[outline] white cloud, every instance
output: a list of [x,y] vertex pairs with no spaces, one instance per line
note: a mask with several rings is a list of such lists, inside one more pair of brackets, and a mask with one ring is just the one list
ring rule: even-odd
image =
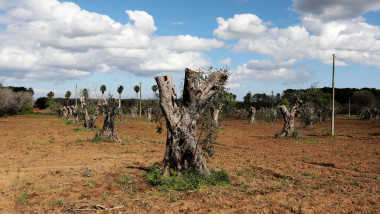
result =
[[227,81],[226,88],[231,89],[248,88],[247,87],[247,86],[243,84],[237,83],[228,82]]
[[114,72],[129,72],[141,75],[150,75],[168,71],[182,71],[186,67],[199,67],[209,63],[208,59],[201,52],[224,46],[224,42],[214,39],[206,39],[188,35],[170,36],[161,37],[155,35],[156,28],[153,17],[144,11],[125,10],[131,22],[124,24],[115,21],[108,16],[83,10],[73,2],[61,2],[57,0],[15,0],[8,3],[0,0],[0,24],[6,25],[5,29],[0,29],[0,71],[5,79],[17,78],[26,81],[48,80],[55,81],[63,81],[69,79],[85,78],[95,72],[109,73]]
[[293,0],[294,7],[295,11],[299,13],[303,16],[313,16],[324,21],[329,21],[343,19],[351,19],[356,18],[370,11],[376,11],[380,10],[380,1],[378,0],[325,0]]
[[186,23],[182,22],[172,22],[171,25],[184,25]]
[[[300,24],[281,29],[277,27],[267,28],[256,16],[247,16],[249,17],[254,17],[255,23],[259,23],[257,29],[265,29],[252,33],[251,30],[244,31],[230,30],[235,26],[248,26],[245,21],[240,21],[242,16],[236,15],[226,21],[221,18],[217,18],[219,26],[213,33],[220,38],[228,40],[238,39],[237,43],[234,44],[232,49],[237,52],[242,52],[260,54],[274,59],[274,62],[253,60],[237,68],[237,74],[238,78],[245,78],[249,77],[261,80],[284,80],[285,82],[302,81],[310,77],[310,73],[307,71],[296,72],[293,65],[289,67],[284,65],[284,62],[289,62],[295,60],[313,59],[326,64],[332,64],[332,54],[336,53],[336,65],[346,65],[350,63],[380,67],[380,27],[366,23],[365,19],[360,17],[353,19],[344,19],[325,22],[318,18],[311,16],[307,16],[303,17]],[[246,14],[241,15],[247,17]],[[266,67],[264,71],[262,67]]]
[[218,28],[213,31],[214,36],[224,39],[229,40],[234,39],[254,37],[254,36],[259,35],[267,30],[267,28],[260,18],[253,14],[238,14],[231,18],[225,20],[224,18],[220,17],[217,18]]
[[296,59],[291,59],[287,61],[271,61],[267,59],[262,60],[250,60],[249,62],[238,67],[233,73],[232,80],[250,79],[254,79],[262,81],[281,81],[285,83],[303,83],[308,81],[311,76],[310,72],[303,70],[301,72],[297,72],[294,70],[292,68],[297,61]]
[[229,65],[231,62],[231,58],[226,58],[226,59],[219,61],[218,64],[223,65]]

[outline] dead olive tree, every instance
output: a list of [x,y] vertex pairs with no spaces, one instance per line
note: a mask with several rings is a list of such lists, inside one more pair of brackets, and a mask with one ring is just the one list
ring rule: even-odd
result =
[[101,110],[101,108],[105,99],[99,99],[94,111],[94,113],[92,116],[88,113],[86,101],[85,97],[83,95],[80,100],[81,104],[81,108],[82,116],[84,123],[84,127],[87,129],[91,129],[96,128],[95,123],[98,116]]
[[309,106],[303,106],[300,110],[300,117],[302,122],[304,126],[304,128],[315,128],[313,118],[315,109]]
[[116,134],[115,129],[115,120],[119,107],[119,99],[117,98],[108,98],[107,100],[103,98],[102,105],[102,111],[105,116],[104,122],[103,125],[103,129],[96,135],[102,139],[112,140],[114,141],[118,141],[120,140]]
[[288,136],[292,136],[292,135],[294,131],[295,115],[296,113],[299,109],[302,104],[302,102],[301,100],[297,98],[296,102],[293,105],[288,112],[287,108],[283,105],[282,105],[279,107],[284,119],[284,126],[282,131],[280,135],[279,133],[279,137]]
[[255,124],[255,115],[256,111],[255,107],[250,107],[249,112],[249,124]]
[[209,175],[210,173],[202,156],[202,152],[196,137],[196,129],[197,123],[204,111],[206,103],[220,90],[227,79],[227,75],[220,72],[212,72],[209,76],[202,84],[199,84],[200,72],[186,68],[185,71],[185,77],[182,104],[180,108],[177,103],[177,97],[171,76],[159,76],[155,77],[159,90],[160,104],[162,111],[167,123],[167,135],[166,150],[161,168],[165,175],[174,171],[181,173],[187,170],[192,170],[202,174]]
[[64,106],[63,105],[60,109],[62,114],[62,117],[67,119],[68,117],[68,107]]
[[217,106],[214,105],[210,107],[211,115],[213,124],[215,127],[219,127],[219,115],[220,111],[223,107],[223,104],[221,104]]
[[137,107],[133,106],[132,106],[130,110],[131,112],[131,117],[134,118],[135,118],[137,111]]
[[147,115],[147,120],[150,121],[151,121],[152,109],[150,106],[149,109],[148,107],[146,111]]

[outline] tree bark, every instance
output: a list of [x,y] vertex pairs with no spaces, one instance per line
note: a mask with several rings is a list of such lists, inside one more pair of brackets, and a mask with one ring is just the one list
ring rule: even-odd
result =
[[135,118],[137,110],[137,107],[133,106],[132,106],[130,110],[131,112],[131,117],[134,118]]
[[236,119],[240,119],[242,115],[243,111],[243,109],[239,110],[234,109],[234,112]]
[[193,170],[205,175],[209,175],[210,173],[202,156],[201,148],[198,145],[196,137],[196,129],[197,123],[204,111],[205,104],[219,91],[224,83],[227,79],[227,75],[220,72],[213,72],[204,83],[199,86],[199,72],[186,68],[185,73],[185,78],[182,103],[182,107],[178,107],[176,92],[170,76],[159,76],[155,77],[160,93],[160,104],[163,114],[166,118],[167,130],[167,135],[166,150],[162,165],[162,169],[165,175],[174,171],[181,173],[187,170]]
[[255,124],[255,117],[256,109],[253,107],[252,106],[249,110],[249,124]]
[[318,123],[321,123],[319,124],[323,123],[323,121],[322,110],[317,110]]
[[62,117],[67,119],[68,117],[68,107],[64,106],[62,108],[61,106],[62,116]]
[[148,108],[147,111],[147,120],[150,121],[151,121],[152,109],[153,108]]
[[102,139],[112,140],[114,141],[118,141],[120,140],[117,135],[115,131],[115,122],[116,114],[118,110],[119,107],[117,98],[112,98],[114,99],[103,100],[102,105],[103,112],[105,116],[105,117],[102,130],[98,136]]
[[82,115],[84,122],[84,127],[87,129],[92,129],[96,128],[95,122],[100,112],[104,99],[99,99],[97,105],[95,109],[94,114],[92,117],[88,114],[88,111],[86,107],[85,99],[83,96],[80,100],[81,103]]
[[294,105],[290,108],[290,111],[288,111],[286,107],[283,105],[279,107],[282,114],[284,118],[284,126],[282,131],[280,135],[279,135],[280,137],[287,136],[292,136],[294,129],[295,115],[297,111],[302,104],[302,101],[297,98],[297,99]]
[[210,109],[212,118],[212,122],[214,127],[219,127],[219,115],[221,108],[222,110],[223,104],[220,105],[215,107],[216,106],[212,106]]
[[74,122],[74,106],[67,106],[68,112],[68,114],[67,119],[72,122]]

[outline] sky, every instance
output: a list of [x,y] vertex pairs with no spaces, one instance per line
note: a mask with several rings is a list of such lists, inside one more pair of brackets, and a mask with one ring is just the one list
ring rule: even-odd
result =
[[135,98],[133,87],[141,82],[143,99],[153,98],[151,86],[156,84],[154,77],[160,75],[172,75],[178,94],[181,90],[185,68],[198,69],[202,67],[229,68],[231,73],[228,84],[229,91],[236,94],[239,101],[249,91],[253,93],[279,93],[287,89],[305,89],[315,84],[319,87],[331,87],[333,54],[335,54],[335,88],[380,88],[380,0],[282,0],[135,0],[75,0],[69,1],[47,0],[0,0],[0,82],[6,86],[21,86],[34,89],[36,98],[46,95],[49,91],[53,91],[56,97],[64,97],[65,91],[71,91],[74,97],[77,84],[78,89],[89,88],[92,97],[100,96],[99,86],[104,84],[107,88],[107,92],[117,96],[117,86],[124,85],[123,98]]

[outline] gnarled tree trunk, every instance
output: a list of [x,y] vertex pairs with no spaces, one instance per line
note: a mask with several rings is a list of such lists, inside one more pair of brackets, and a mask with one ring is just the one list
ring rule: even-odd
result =
[[255,117],[256,109],[254,107],[250,107],[249,112],[249,124],[255,124]]
[[220,106],[214,106],[210,107],[211,114],[213,126],[215,127],[219,127],[219,115],[221,108],[222,110],[223,104],[218,105]]
[[91,117],[88,113],[86,106],[87,106],[85,102],[85,98],[83,97],[80,99],[81,103],[82,115],[84,122],[84,127],[87,129],[91,129],[96,128],[95,123],[98,116],[100,112],[100,110],[105,99],[99,99],[96,107],[94,113],[95,114]]
[[68,107],[64,106],[62,108],[61,106],[62,117],[67,119],[68,117]]
[[323,121],[322,110],[317,110],[318,123],[321,123],[319,124],[323,123]]
[[137,107],[133,106],[132,106],[130,110],[131,112],[131,117],[134,118],[135,118],[137,110]]
[[301,113],[301,117],[304,124],[304,128],[314,128],[313,116],[314,114],[314,108],[312,108],[307,106],[303,108],[302,107]]
[[238,110],[234,109],[234,114],[236,119],[240,119],[244,110],[245,109]]
[[147,108],[147,120],[150,121],[151,121],[152,109],[153,108]]
[[199,86],[199,72],[186,68],[185,73],[185,78],[183,94],[182,107],[177,106],[177,98],[171,76],[158,76],[155,78],[159,89],[160,104],[167,123],[167,135],[166,150],[162,165],[162,169],[166,175],[174,170],[180,173],[187,170],[193,170],[206,175],[210,174],[202,155],[201,149],[198,145],[196,137],[196,129],[197,123],[204,111],[205,104],[219,91],[224,83],[227,79],[227,75],[220,72],[213,72],[204,83]]
[[279,136],[281,137],[286,136],[290,136],[292,135],[294,131],[295,115],[302,103],[302,101],[297,98],[297,99],[294,105],[290,108],[290,111],[288,111],[286,107],[283,105],[279,107],[284,119],[284,126],[282,131],[280,135]]
[[114,141],[118,141],[120,140],[116,134],[115,129],[115,122],[116,114],[118,110],[119,106],[118,101],[120,99],[114,98],[106,100],[104,99],[102,103],[102,107],[105,117],[103,125],[103,129],[101,131],[98,136],[102,139],[109,139]]
[[68,111],[67,115],[67,119],[72,122],[74,121],[74,106],[67,106],[67,111]]

